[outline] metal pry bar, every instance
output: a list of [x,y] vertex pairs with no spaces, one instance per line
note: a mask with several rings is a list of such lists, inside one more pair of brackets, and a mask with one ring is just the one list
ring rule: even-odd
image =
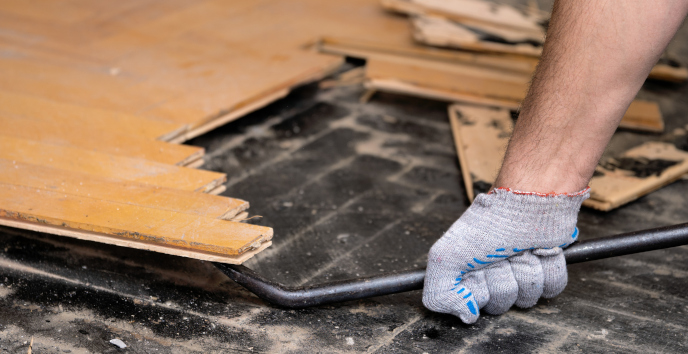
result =
[[[420,269],[386,273],[370,277],[356,278],[301,287],[289,287],[266,279],[245,266],[214,263],[218,268],[230,278],[262,299],[279,306],[289,308],[302,308],[331,303],[341,302],[422,289],[426,269]],[[578,242],[565,249],[564,253],[567,264],[571,264],[655,250],[679,246],[688,244],[688,223],[645,230]]]

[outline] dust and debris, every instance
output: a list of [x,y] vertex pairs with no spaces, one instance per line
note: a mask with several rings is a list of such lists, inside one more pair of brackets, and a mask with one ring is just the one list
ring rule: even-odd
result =
[[109,342],[114,345],[120,348],[121,349],[125,348],[128,346],[121,340],[116,338],[109,341]]

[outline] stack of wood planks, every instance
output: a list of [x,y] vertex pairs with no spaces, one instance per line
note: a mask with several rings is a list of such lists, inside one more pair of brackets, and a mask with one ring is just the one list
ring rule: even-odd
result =
[[[376,90],[429,98],[456,103],[449,107],[449,114],[468,198],[472,200],[476,192],[486,191],[494,181],[502,160],[513,124],[511,114],[517,110],[527,91],[530,79],[539,59],[545,35],[544,27],[550,15],[534,7],[518,8],[482,0],[381,0],[381,6],[390,12],[408,16],[409,26],[404,37],[393,40],[378,38],[373,35],[363,40],[339,37],[323,37],[317,45],[322,52],[346,55],[366,59],[365,85],[370,90],[364,97],[369,98]],[[610,210],[671,182],[688,172],[687,157],[681,150],[671,149],[671,143],[660,148],[653,144],[628,151],[637,161],[638,155],[652,167],[661,160],[655,151],[661,151],[668,156],[666,166],[650,175],[644,175],[616,166],[602,163],[591,183],[592,196],[584,205],[602,210]],[[658,134],[664,131],[664,122],[658,105],[654,102],[636,100],[630,105],[619,127]],[[679,83],[688,80],[688,70],[663,60],[652,69],[649,78]],[[643,169],[642,164],[635,163],[636,169]]]
[[273,229],[240,222],[246,218],[247,201],[214,195],[224,191],[225,174],[194,169],[203,163],[203,149],[178,144],[285,96],[292,87],[323,77],[341,65],[343,57],[317,53],[312,46],[320,35],[360,38],[382,29],[404,30],[404,20],[387,18],[375,0],[354,0],[343,4],[313,0],[123,0],[119,1],[47,0],[3,0],[0,9],[0,184],[0,221],[2,225],[228,263],[240,263],[270,245]]

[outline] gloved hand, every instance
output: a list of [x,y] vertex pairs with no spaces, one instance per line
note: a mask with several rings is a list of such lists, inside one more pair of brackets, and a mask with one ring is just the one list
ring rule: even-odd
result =
[[488,194],[480,194],[466,211],[432,247],[429,254],[423,294],[423,303],[430,310],[457,315],[464,323],[473,323],[478,319],[480,307],[490,314],[501,314],[514,305],[525,308],[534,306],[540,296],[553,297],[562,292],[567,282],[566,264],[561,249],[574,242],[579,234],[576,225],[578,212],[583,201],[589,197],[589,188],[570,194],[546,194],[519,192],[499,187]]

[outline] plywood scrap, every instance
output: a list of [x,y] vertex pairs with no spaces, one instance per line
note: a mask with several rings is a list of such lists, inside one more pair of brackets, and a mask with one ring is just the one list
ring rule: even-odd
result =
[[679,179],[688,172],[688,151],[678,149],[673,144],[661,142],[649,142],[629,150],[617,158],[606,161],[597,167],[595,175],[590,182],[591,196],[583,205],[596,209],[606,211],[613,209],[632,201]]
[[8,160],[0,159],[0,183],[8,184],[55,192],[63,194],[133,205],[212,218],[229,220],[248,209],[249,203],[243,200],[217,196],[206,193],[191,192],[178,189],[167,188],[118,179],[105,177]]
[[225,174],[165,164],[146,160],[108,154],[66,146],[46,144],[36,141],[5,136],[0,135],[0,158],[7,160],[67,170],[94,175],[107,178],[115,178],[149,184],[162,187],[191,191],[208,192],[222,185],[226,180]]
[[502,108],[489,108],[455,104],[449,106],[448,110],[455,144],[457,151],[465,187],[469,201],[473,201],[476,189],[478,193],[487,191],[494,182],[499,171],[513,127],[513,123],[510,111]]
[[122,203],[116,203],[26,187],[4,184],[0,184],[0,224],[10,226],[22,223],[21,227],[42,231],[40,227],[51,227],[51,233],[58,233],[60,229],[67,235],[80,238],[138,248],[153,247],[162,247],[175,250],[178,255],[192,256],[195,252],[220,257],[228,256],[237,258],[246,253],[260,249],[272,238],[272,229],[265,227],[143,207]]

